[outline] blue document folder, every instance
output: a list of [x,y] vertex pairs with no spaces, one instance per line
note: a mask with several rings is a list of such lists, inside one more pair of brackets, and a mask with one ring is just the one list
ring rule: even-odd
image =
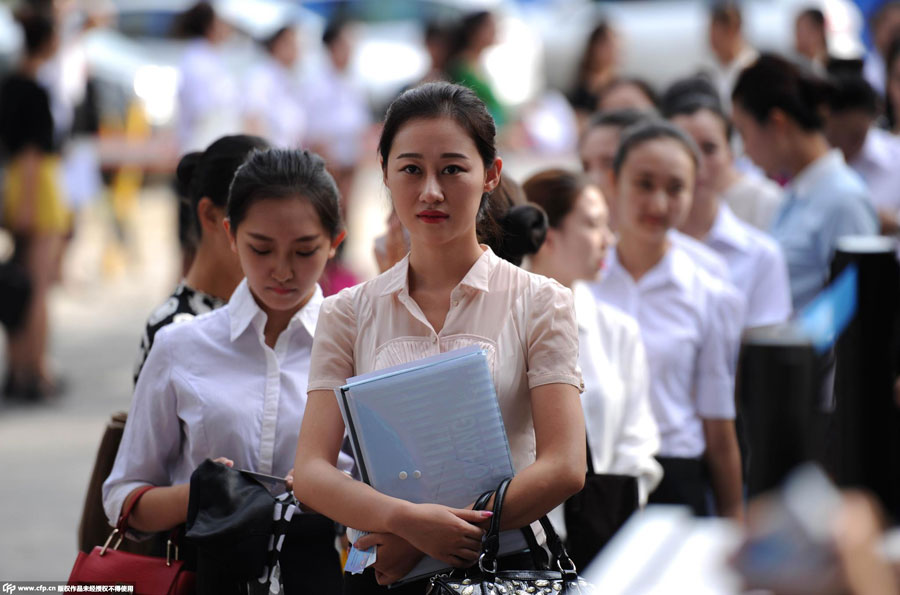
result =
[[[477,345],[351,378],[336,393],[363,481],[385,494],[417,503],[436,503],[458,508],[466,507],[485,491],[495,489],[501,480],[514,474],[510,450],[486,355]],[[501,552],[517,551],[526,548],[521,532],[514,531],[501,540]],[[432,559],[425,559],[405,580],[439,570],[446,565]]]

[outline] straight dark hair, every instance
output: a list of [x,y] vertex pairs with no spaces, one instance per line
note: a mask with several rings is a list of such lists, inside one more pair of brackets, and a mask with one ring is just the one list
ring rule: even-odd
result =
[[230,188],[226,212],[233,234],[244,219],[250,207],[261,200],[299,198],[309,201],[314,208],[324,229],[334,239],[343,228],[340,211],[340,197],[334,178],[326,171],[324,160],[318,155],[305,150],[270,149],[265,151],[253,151],[236,172]]
[[205,151],[186,154],[179,161],[176,171],[176,176],[179,192],[187,201],[191,208],[191,217],[197,235],[202,235],[202,229],[196,216],[197,206],[203,197],[209,198],[216,206],[224,209],[227,204],[230,185],[236,171],[251,151],[268,149],[270,144],[261,137],[248,135],[234,135],[223,137],[212,143]]
[[733,101],[750,114],[759,124],[766,124],[773,109],[779,109],[806,131],[822,131],[824,124],[820,108],[826,104],[832,91],[831,85],[825,80],[781,57],[774,54],[767,53],[761,55],[757,61],[743,71],[736,82],[732,95]]
[[672,139],[679,143],[692,160],[696,172],[700,163],[699,150],[692,138],[679,128],[662,119],[655,118],[635,125],[623,131],[621,140],[613,162],[613,169],[617,177],[618,176],[629,153],[637,147],[647,142],[662,139]]

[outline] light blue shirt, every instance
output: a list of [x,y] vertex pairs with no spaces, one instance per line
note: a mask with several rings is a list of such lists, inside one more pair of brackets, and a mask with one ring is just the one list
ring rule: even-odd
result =
[[794,178],[788,188],[787,197],[776,216],[770,232],[782,248],[789,271],[792,300],[795,312],[813,299],[825,285],[838,238],[848,235],[873,235],[878,233],[878,221],[863,180],[847,165],[838,149],[833,149],[809,165]]

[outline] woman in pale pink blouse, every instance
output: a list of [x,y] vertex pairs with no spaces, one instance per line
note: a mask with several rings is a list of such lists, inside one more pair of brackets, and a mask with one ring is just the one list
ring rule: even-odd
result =
[[[347,526],[371,533],[355,544],[362,549],[378,544],[377,562],[361,576],[345,575],[345,593],[376,593],[403,576],[426,554],[458,568],[472,565],[480,552],[482,528],[490,514],[432,504],[414,504],[378,493],[366,484],[350,479],[335,467],[345,428],[332,390],[353,376],[476,343],[487,351],[516,473],[504,504],[503,529],[524,527],[555,507],[583,486],[585,463],[584,425],[579,396],[581,377],[577,366],[578,336],[571,291],[551,280],[525,271],[501,259],[482,244],[476,228],[490,229],[491,192],[499,185],[502,163],[494,146],[495,126],[483,103],[469,89],[447,83],[429,83],[402,94],[388,110],[379,148],[384,180],[398,216],[411,235],[410,255],[374,280],[343,291],[323,302],[311,358],[309,399],[300,434],[295,465],[295,495],[305,504]],[[423,593],[422,581],[390,591],[394,593]]]

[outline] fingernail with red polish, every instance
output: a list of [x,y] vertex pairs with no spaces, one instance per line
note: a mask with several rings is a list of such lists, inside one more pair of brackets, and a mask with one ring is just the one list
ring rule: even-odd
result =
[[489,518],[493,516],[493,512],[489,511],[482,511],[481,514],[481,516],[485,518]]

